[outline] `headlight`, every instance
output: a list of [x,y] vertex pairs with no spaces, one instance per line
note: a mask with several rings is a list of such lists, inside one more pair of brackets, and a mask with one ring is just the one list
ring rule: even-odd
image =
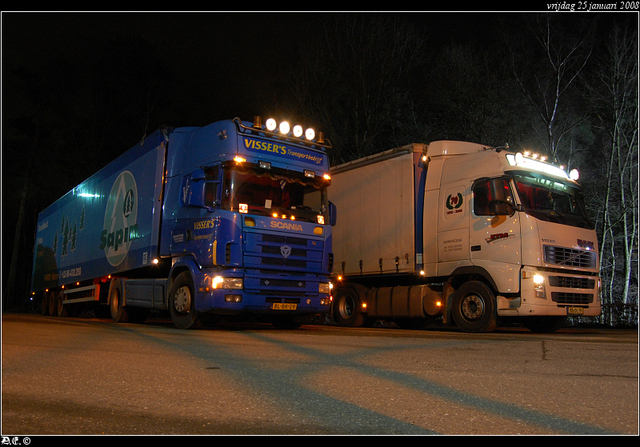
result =
[[539,274],[534,274],[533,276],[534,290],[536,298],[546,298],[545,290],[544,285],[544,276]]
[[540,286],[544,284],[544,276],[543,276],[539,274],[534,274],[533,279],[533,281],[536,286]]
[[243,289],[243,278],[230,278],[217,276],[212,279],[212,287],[215,289]]
[[319,286],[319,293],[324,294],[329,294],[330,292],[330,284],[328,283],[320,283]]

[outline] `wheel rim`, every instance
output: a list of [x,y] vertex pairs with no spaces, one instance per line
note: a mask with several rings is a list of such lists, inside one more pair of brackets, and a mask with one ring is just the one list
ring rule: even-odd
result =
[[485,307],[484,300],[480,296],[475,294],[472,294],[465,297],[462,301],[460,306],[461,312],[465,319],[472,321],[477,320],[481,318],[485,311]]
[[184,286],[179,288],[176,292],[174,296],[174,308],[177,312],[184,313],[188,313],[190,309],[191,305],[191,295],[190,290],[188,286]]
[[340,315],[344,318],[349,318],[353,315],[354,311],[355,304],[353,298],[350,296],[345,296],[343,300],[341,301],[339,309],[340,313]]

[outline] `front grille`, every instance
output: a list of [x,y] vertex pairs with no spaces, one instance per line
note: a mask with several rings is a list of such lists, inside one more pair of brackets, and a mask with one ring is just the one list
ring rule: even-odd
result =
[[[261,246],[261,253],[270,254],[281,255],[281,248],[278,246]],[[290,248],[290,256],[305,257],[307,256],[307,249],[302,249]]]
[[298,288],[306,288],[306,281],[294,280],[272,279],[264,278],[259,281],[261,286],[277,287]]
[[281,235],[277,235],[268,233],[262,233],[261,238],[262,242],[269,243],[274,243],[283,244],[285,243],[295,245],[307,245],[307,239],[303,238],[294,237]]
[[312,271],[317,272],[322,271],[324,241],[313,238],[308,238],[297,235],[264,233],[255,231],[246,231],[245,235],[244,252],[244,267],[263,270],[268,269],[298,271]]
[[261,265],[276,266],[286,267],[307,268],[307,263],[303,260],[288,259],[280,258],[272,258],[265,257],[261,258]]
[[584,305],[591,304],[593,301],[594,294],[571,293],[555,292],[551,292],[552,300],[553,301],[560,304],[577,305]]
[[563,276],[549,276],[549,282],[550,286],[554,287],[558,287],[576,289],[595,289],[595,280],[588,278],[571,277]]
[[544,259],[547,264],[562,265],[560,266],[583,268],[596,268],[597,258],[596,252],[573,249],[569,248],[544,245]]

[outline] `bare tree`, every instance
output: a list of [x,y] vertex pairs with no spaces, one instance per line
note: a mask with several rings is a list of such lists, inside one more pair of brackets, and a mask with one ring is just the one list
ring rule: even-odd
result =
[[[637,33],[617,24],[611,29],[604,56],[598,65],[596,84],[592,86],[591,92],[596,104],[595,112],[607,136],[603,150],[603,181],[601,209],[601,248],[602,254],[601,266],[605,287],[605,300],[611,305],[620,302],[624,313],[631,310],[632,318],[637,317],[637,291],[638,197],[638,62]],[[624,319],[629,319],[630,315],[620,315]],[[609,313],[609,324],[614,316]]]
[[338,162],[360,157],[388,148],[392,144],[402,143],[399,133],[413,119],[412,92],[411,84],[419,79],[413,75],[424,59],[424,40],[414,27],[400,16],[391,14],[335,14],[324,21],[324,32],[315,41],[315,46],[291,74],[295,91],[293,96],[298,99],[301,110],[313,110],[335,141],[333,154]]
[[581,22],[577,21],[570,23],[577,29],[575,33],[563,28],[557,20],[557,15],[546,14],[534,17],[532,33],[536,45],[532,46],[525,44],[511,49],[512,64],[514,75],[524,94],[535,110],[544,128],[541,140],[546,146],[549,157],[557,158],[561,139],[587,116],[587,112],[578,116],[568,113],[571,102],[572,88],[583,71],[591,55],[591,28],[580,28]]
[[503,53],[495,48],[475,43],[453,43],[440,47],[436,55],[431,60],[423,78],[428,80],[424,85],[424,103],[429,112],[429,134],[426,142],[438,139],[451,139],[469,141],[500,146],[506,143],[523,142],[526,125],[522,126],[524,111],[528,106],[518,95],[518,87],[502,67]]

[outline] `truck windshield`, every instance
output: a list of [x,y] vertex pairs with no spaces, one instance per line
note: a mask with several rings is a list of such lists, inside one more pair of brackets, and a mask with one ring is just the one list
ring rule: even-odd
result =
[[520,173],[513,176],[519,198],[526,213],[543,220],[584,228],[593,228],[593,224],[587,216],[582,193],[579,187],[570,183],[540,175],[531,173]]
[[243,213],[266,215],[290,219],[319,223],[328,222],[328,211],[326,191],[326,186],[321,179],[304,177],[302,173],[296,174],[243,167],[225,169],[223,176],[223,193],[222,208],[230,210],[239,211]]

